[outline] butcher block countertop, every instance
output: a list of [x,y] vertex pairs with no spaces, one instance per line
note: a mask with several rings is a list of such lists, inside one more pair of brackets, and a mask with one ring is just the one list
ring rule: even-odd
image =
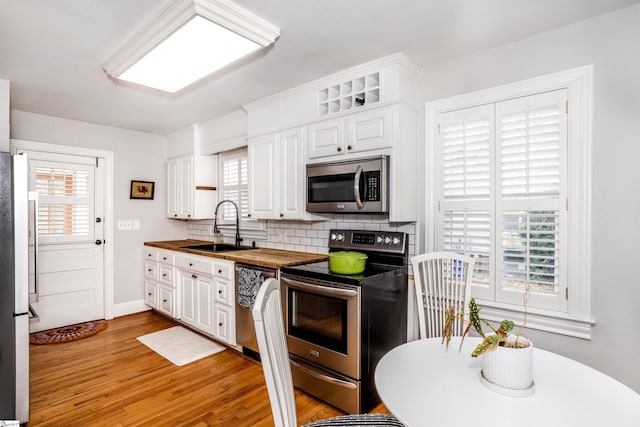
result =
[[254,265],[266,267],[277,268],[326,260],[328,257],[324,254],[319,254],[293,251],[264,248],[259,248],[236,251],[229,251],[214,253],[184,248],[187,246],[191,246],[203,244],[210,244],[213,242],[191,239],[181,240],[145,242],[145,246],[149,246],[157,248],[188,253],[222,259]]

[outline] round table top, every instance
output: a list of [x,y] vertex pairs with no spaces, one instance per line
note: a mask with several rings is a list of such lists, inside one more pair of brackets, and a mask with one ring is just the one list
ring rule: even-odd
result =
[[479,342],[479,338],[466,337],[461,352],[458,352],[460,337],[453,337],[448,352],[440,337],[413,341],[394,348],[381,359],[375,371],[375,383],[380,396],[387,409],[409,427],[426,426],[439,426],[536,427],[603,426],[607,425],[640,427],[640,395],[623,384],[604,374],[583,364],[550,352],[534,348],[533,359],[533,379],[536,391],[528,397],[506,396],[491,390],[482,384],[480,377],[481,359],[469,356]]

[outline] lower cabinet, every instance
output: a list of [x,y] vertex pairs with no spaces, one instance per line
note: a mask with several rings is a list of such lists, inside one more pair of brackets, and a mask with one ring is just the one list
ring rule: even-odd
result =
[[149,248],[145,248],[145,304],[198,330],[230,345],[236,345],[234,262],[215,258]]

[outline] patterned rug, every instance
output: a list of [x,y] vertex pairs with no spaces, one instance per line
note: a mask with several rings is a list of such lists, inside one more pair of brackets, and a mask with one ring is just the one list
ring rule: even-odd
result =
[[104,320],[97,320],[69,326],[61,327],[43,331],[37,332],[30,334],[30,344],[49,344],[69,342],[88,337],[94,335],[107,328],[107,322]]

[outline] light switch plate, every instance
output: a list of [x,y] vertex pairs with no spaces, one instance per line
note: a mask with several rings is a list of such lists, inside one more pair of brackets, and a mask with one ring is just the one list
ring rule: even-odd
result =
[[132,221],[130,220],[119,220],[117,224],[117,229],[120,231],[127,231],[132,230]]

